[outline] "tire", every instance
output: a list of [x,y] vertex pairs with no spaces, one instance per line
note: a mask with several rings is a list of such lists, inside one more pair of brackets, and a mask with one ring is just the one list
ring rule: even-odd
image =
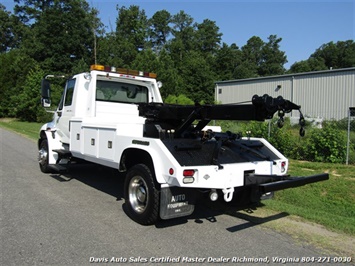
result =
[[143,164],[137,164],[129,169],[126,175],[124,187],[125,189],[125,203],[126,211],[129,217],[136,222],[143,225],[150,225],[154,224],[158,221],[159,217],[159,190],[154,179],[154,177],[150,168]]
[[41,141],[39,148],[39,152],[38,157],[39,165],[41,172],[46,173],[50,173],[49,165],[48,160],[48,143],[47,139],[45,139]]

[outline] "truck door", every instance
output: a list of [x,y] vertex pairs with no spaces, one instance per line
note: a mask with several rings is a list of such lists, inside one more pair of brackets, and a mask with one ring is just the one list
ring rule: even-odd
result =
[[67,81],[63,95],[57,111],[57,118],[56,125],[58,134],[61,136],[61,141],[64,143],[68,143],[69,145],[70,128],[69,121],[74,115],[74,108],[73,99],[75,84],[76,79],[71,79]]

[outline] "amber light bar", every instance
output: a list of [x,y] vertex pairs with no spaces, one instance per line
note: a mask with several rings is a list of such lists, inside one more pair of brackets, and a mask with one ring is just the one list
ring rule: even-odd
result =
[[122,74],[126,75],[139,76],[152,78],[156,78],[157,76],[155,73],[133,70],[125,68],[118,68],[111,66],[107,66],[94,64],[90,66],[90,70],[95,70],[109,72]]

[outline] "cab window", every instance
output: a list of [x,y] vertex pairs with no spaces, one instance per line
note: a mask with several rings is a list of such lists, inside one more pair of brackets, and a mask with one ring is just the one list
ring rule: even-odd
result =
[[117,102],[126,103],[148,103],[148,88],[144,86],[133,84],[118,82],[99,80],[97,80],[96,100],[99,101]]
[[64,106],[71,106],[72,104],[73,97],[75,84],[75,79],[70,79],[72,80],[68,80],[67,85],[66,93],[65,97]]

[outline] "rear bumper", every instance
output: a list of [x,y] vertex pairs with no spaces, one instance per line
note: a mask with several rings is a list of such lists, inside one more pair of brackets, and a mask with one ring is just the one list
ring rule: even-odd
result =
[[257,185],[261,193],[264,194],[270,192],[291,188],[297,187],[312,183],[323,181],[329,179],[329,174],[323,173],[325,174],[320,174],[311,176],[303,177],[280,176],[268,175],[253,175],[245,177],[245,185]]

